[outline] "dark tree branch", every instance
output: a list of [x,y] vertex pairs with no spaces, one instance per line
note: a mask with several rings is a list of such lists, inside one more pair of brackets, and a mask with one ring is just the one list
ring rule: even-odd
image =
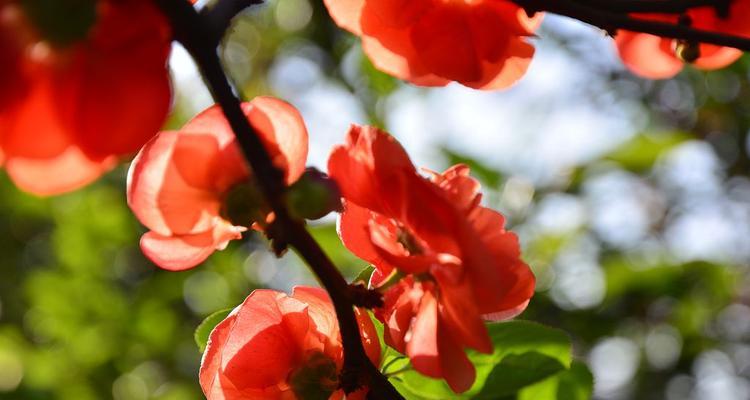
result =
[[700,7],[717,7],[717,5],[723,8],[727,6],[730,0],[577,0],[578,3],[584,4],[590,7],[620,13],[658,13],[677,14],[682,13],[690,9]]
[[[217,43],[211,35],[211,29],[205,15],[199,14],[186,0],[153,0],[170,21],[176,38],[193,56],[215,100],[222,109],[254,174],[255,179],[265,196],[275,215],[273,229],[284,236],[279,239],[294,248],[307,263],[331,297],[339,323],[344,350],[343,389],[351,391],[363,383],[370,387],[370,399],[403,399],[398,392],[369,360],[363,346],[348,284],[336,267],[305,228],[304,223],[291,217],[286,207],[283,174],[273,164],[259,137],[247,120],[227,78],[217,54]],[[236,0],[225,0],[221,3],[249,3]]]
[[620,13],[607,10],[605,6],[597,6],[582,4],[586,3],[600,3],[587,0],[510,0],[531,12],[545,11],[560,15],[567,16],[585,22],[610,32],[615,32],[619,29],[637,32],[647,33],[663,37],[736,48],[745,51],[750,51],[750,38],[696,29],[687,26],[635,18],[624,13]]

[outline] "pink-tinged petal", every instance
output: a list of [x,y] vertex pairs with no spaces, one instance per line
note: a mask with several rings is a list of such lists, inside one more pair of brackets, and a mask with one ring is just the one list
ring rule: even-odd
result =
[[538,12],[530,17],[524,9],[513,3],[508,1],[496,1],[494,2],[484,2],[481,7],[476,7],[476,9],[482,9],[482,12],[488,12],[485,10],[490,10],[495,14],[495,18],[500,18],[502,27],[510,34],[518,36],[528,36],[533,35],[535,31],[539,28],[543,20],[544,13]]
[[243,106],[244,111],[253,125],[260,133],[276,165],[284,168],[287,183],[293,183],[302,175],[306,167],[306,162],[308,151],[308,133],[301,115],[291,104],[272,97],[256,97],[250,103]]
[[379,256],[377,251],[374,247],[370,237],[369,226],[370,220],[372,216],[370,211],[351,202],[344,200],[344,210],[340,215],[337,222],[337,230],[339,236],[346,248],[358,257],[372,264],[376,269],[372,277],[371,281],[376,285],[384,278],[391,274],[394,268]]
[[406,353],[406,336],[410,329],[412,320],[415,315],[417,310],[411,298],[411,283],[404,282],[389,289],[384,295],[384,300],[386,304],[384,308],[385,312],[380,317],[385,324],[384,339],[386,343],[400,352]]
[[130,207],[141,222],[153,231],[163,236],[178,234],[194,234],[209,230],[221,206],[221,193],[216,192],[210,187],[213,175],[212,166],[221,154],[216,137],[208,134],[197,135],[185,135],[180,132],[161,132],[143,147],[131,164],[128,174],[127,185],[127,199]]
[[419,52],[412,42],[411,37],[411,28],[394,28],[389,21],[382,19],[374,9],[377,7],[377,2],[367,2],[362,12],[361,26],[362,30],[362,47],[364,52],[370,59],[375,67],[380,70],[401,79],[406,80],[418,85],[427,86],[446,86],[450,81],[437,75],[422,64],[418,56]]
[[[90,39],[79,47],[73,60],[56,73],[56,91],[59,104],[57,113],[68,124],[72,138],[90,158],[96,159],[114,155],[124,155],[136,152],[140,147],[158,132],[165,120],[171,104],[171,92],[167,62],[171,40],[168,23],[156,7],[148,2],[139,1],[126,4],[108,1],[100,4],[98,19],[90,34]],[[132,24],[132,15],[138,15],[138,24]]]
[[307,287],[303,286],[295,286],[293,290],[291,297],[299,301],[308,305],[308,312],[310,317],[314,322],[317,330],[334,341],[338,340],[338,334],[339,330],[334,308],[326,291],[320,288]]
[[[401,198],[393,196],[391,208],[397,213],[392,214],[397,220],[406,225],[413,235],[421,241],[428,244],[431,252],[435,254],[443,253],[457,255],[463,254],[459,244],[460,240],[469,240],[465,237],[461,238],[460,234],[468,228],[461,211],[451,201],[442,189],[426,179],[416,174],[408,174],[403,179]],[[389,193],[395,193],[394,189]]]
[[512,85],[523,77],[528,69],[532,60],[535,50],[533,46],[517,37],[512,37],[508,45],[507,56],[495,62],[482,61],[483,79],[473,82],[460,82],[465,85],[472,88],[484,90],[494,90],[507,88]]
[[116,160],[112,157],[97,161],[90,161],[77,147],[69,147],[56,157],[46,158],[28,158],[18,157],[8,158],[5,163],[6,170],[11,179],[21,190],[40,196],[48,196],[60,194],[77,189],[92,182],[116,165]]
[[[328,173],[337,182],[344,198],[358,205],[382,213],[391,203],[398,202],[398,198],[404,195],[402,174],[415,174],[415,169],[405,151],[393,137],[374,127],[352,125],[347,135],[345,144],[334,147],[328,161]],[[379,196],[372,196],[378,192]]]
[[477,266],[467,270],[467,274],[471,280],[474,288],[474,293],[483,313],[492,313],[514,308],[528,301],[534,295],[535,279],[532,270],[520,259],[520,247],[516,234],[504,230],[504,217],[496,211],[482,207],[478,207],[470,214],[469,218],[477,238],[481,238],[481,244],[471,254],[484,252],[483,261],[479,258],[471,266]]
[[365,309],[355,308],[355,314],[357,319],[364,348],[367,355],[374,365],[379,366],[381,353],[380,341],[374,325],[369,315]]
[[452,203],[462,210],[469,211],[478,205],[481,200],[480,190],[481,186],[478,181],[470,176],[470,171],[469,167],[463,164],[458,164],[451,167],[441,174],[437,174],[432,177],[432,181],[436,183],[445,190]]
[[212,331],[209,337],[205,351],[202,357],[199,378],[200,384],[208,400],[225,400],[220,384],[221,350],[227,341],[232,326],[236,318],[237,308],[229,316],[217,325]]
[[664,79],[672,77],[681,71],[683,67],[683,62],[676,58],[673,53],[664,47],[671,47],[671,40],[652,35],[625,31],[621,31],[616,35],[615,42],[621,58],[627,67],[634,73],[643,77],[653,79]]
[[[201,112],[186,123],[180,130],[181,134],[189,135],[193,134],[200,135],[210,134],[217,139],[219,149],[227,146],[235,140],[232,128],[227,121],[222,110],[218,105],[214,105]],[[247,103],[243,103],[244,107]]]
[[507,311],[511,313],[523,311],[531,298],[534,294],[535,288],[535,277],[532,271],[525,263],[519,261],[507,267],[508,273],[503,276],[510,284],[506,285],[505,295],[501,302],[495,303],[489,302],[482,304],[482,313],[493,313],[503,311]]
[[162,236],[152,231],[143,235],[140,241],[140,246],[144,254],[153,262],[161,268],[172,271],[180,271],[192,268],[203,262],[216,250],[214,245],[213,238],[210,231],[201,234],[177,236]]
[[[388,265],[397,265],[400,271],[409,274],[419,274],[427,271],[431,265],[435,263],[435,257],[431,254],[411,254],[410,250],[406,249],[400,241],[398,229],[393,222],[387,223],[373,219],[369,225],[370,240],[379,258]],[[387,268],[379,268],[380,272]],[[419,240],[414,237],[414,241]]]
[[492,322],[499,322],[511,319],[521,314],[527,307],[530,301],[528,300],[513,308],[507,310],[485,314],[482,315],[482,317],[485,321]]
[[454,392],[459,393],[463,393],[471,387],[476,377],[476,372],[473,365],[465,354],[461,345],[453,340],[450,334],[438,334],[439,361],[443,377]]
[[[36,159],[53,158],[57,157],[75,144],[71,138],[70,130],[57,115],[57,109],[58,105],[51,77],[47,71],[39,71],[25,96],[21,101],[4,111],[4,130],[0,138],[0,142],[4,152],[8,158],[18,157]],[[29,140],[29,134],[34,134],[34,140]]]
[[728,47],[715,46],[702,44],[700,48],[700,52],[701,56],[692,64],[697,68],[705,70],[711,70],[723,68],[735,62],[742,56],[743,52],[740,50]]
[[225,248],[229,240],[241,238],[241,233],[245,228],[232,226],[224,221],[219,221],[214,229],[201,233],[188,235],[164,236],[154,232],[148,232],[142,236],[140,243],[143,253],[158,266],[164,269],[174,271],[180,271],[192,268],[206,260],[213,252]]
[[[284,171],[288,183],[294,182],[304,172],[308,149],[308,134],[301,116],[297,110],[287,102],[274,98],[261,96],[242,104],[242,109],[248,120],[261,138],[275,165]],[[201,134],[210,133],[217,138],[220,148],[225,149],[229,146],[236,146],[233,142],[235,141],[234,134],[220,107],[213,106],[200,114],[187,123],[180,131],[189,134]],[[233,157],[242,154],[237,151]]]
[[365,3],[365,0],[324,0],[324,3],[329,13],[336,24],[342,28],[347,30],[357,35],[361,35],[360,20],[361,13]]
[[367,11],[375,13],[380,20],[392,27],[401,29],[407,28],[417,22],[434,5],[432,0],[381,0],[377,1],[371,1],[367,2]]
[[471,283],[467,281],[456,284],[447,279],[440,269],[436,268],[433,273],[440,289],[440,314],[443,327],[449,331],[454,340],[464,346],[473,348],[484,353],[492,353],[492,344],[485,326],[481,318],[479,306],[476,301]]
[[440,363],[440,352],[438,346],[438,327],[439,323],[438,312],[438,302],[432,290],[426,289],[423,293],[420,302],[417,314],[411,326],[411,337],[406,344],[406,353],[409,357],[415,370],[425,375],[435,378],[441,378],[443,374]]
[[[259,389],[275,386],[286,381],[288,375],[300,360],[302,348],[299,348],[296,332],[289,332],[285,318],[307,318],[306,304],[296,301],[288,302],[289,298],[285,295],[271,290],[255,290],[240,307],[230,333],[231,338],[221,349],[223,375],[239,389]],[[280,301],[286,302],[284,311],[278,306]]]
[[410,38],[415,48],[419,50],[417,54],[418,58],[428,70],[436,75],[450,80],[462,82],[473,82],[481,79],[480,57],[475,46],[471,26],[468,20],[462,4],[447,3],[441,6],[433,8],[421,18],[412,28]]
[[388,36],[388,42],[385,42],[382,38],[376,38],[369,36],[362,37],[362,47],[364,52],[368,57],[376,68],[381,71],[403,80],[408,81],[418,86],[433,87],[440,87],[445,86],[451,81],[436,75],[425,72],[426,68],[420,64],[416,58],[409,59],[405,56],[396,52],[399,50],[392,50],[393,46],[388,47],[383,43],[397,43],[401,40],[404,41],[402,46],[409,46],[408,50],[416,54],[416,51],[411,49],[406,35],[399,35],[405,38],[394,39]]

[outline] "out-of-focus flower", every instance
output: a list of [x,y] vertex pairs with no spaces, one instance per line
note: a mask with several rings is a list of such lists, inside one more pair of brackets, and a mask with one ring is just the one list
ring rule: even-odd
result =
[[388,134],[375,128],[354,126],[349,131],[345,144],[334,148],[328,163],[329,173],[339,184],[345,202],[339,225],[339,233],[344,243],[353,253],[374,265],[376,269],[370,283],[384,291],[386,305],[376,313],[386,324],[385,335],[387,343],[409,356],[415,369],[428,376],[445,379],[456,392],[468,390],[475,378],[475,370],[464,353],[466,347],[489,353],[493,348],[484,323],[485,319],[496,321],[511,318],[524,310],[534,292],[535,277],[521,259],[517,237],[504,229],[504,219],[501,214],[480,205],[479,183],[469,176],[468,166],[457,165],[440,174],[432,172],[430,180],[418,174],[402,147]]
[[[266,217],[260,195],[233,133],[220,108],[214,105],[197,116],[178,131],[162,131],[142,148],[130,166],[127,184],[128,204],[140,221],[150,229],[141,239],[141,247],[145,254],[160,267],[170,270],[182,270],[191,268],[202,262],[217,249],[223,249],[230,240],[240,238],[242,233],[255,222],[263,222]],[[244,113],[261,138],[275,165],[284,171],[286,183],[295,182],[304,172],[308,148],[308,134],[301,116],[295,108],[286,102],[270,97],[258,97],[242,105]]]
[[[742,51],[732,48],[665,38],[649,34],[626,31],[621,31],[616,35],[615,42],[620,56],[627,67],[635,74],[650,79],[666,79],[674,76],[682,70],[685,63],[689,63],[702,70],[712,70],[726,67],[741,57]],[[634,17],[675,24],[679,23],[703,30],[750,37],[750,25],[746,22],[750,13],[750,1],[744,0],[733,1],[727,18],[719,18],[714,7],[701,7],[692,9],[681,17],[656,14],[639,14]]]
[[531,19],[520,7],[507,0],[448,1],[442,0],[324,0],[334,21],[343,28],[362,38],[363,49],[376,67],[385,72],[418,85],[431,86],[443,86],[452,81],[474,88],[487,90],[505,88],[520,79],[526,71],[534,53],[534,47],[527,42],[541,22],[541,13]]
[[13,0],[0,0],[0,82],[3,88],[0,98],[0,145],[5,167],[12,180],[22,189],[40,195],[52,195],[76,189],[92,181],[114,166],[118,157],[134,153],[157,132],[165,120],[171,103],[171,93],[167,65],[171,36],[168,23],[151,2],[144,0],[19,1]]
[[[343,362],[343,351],[340,333],[333,306],[327,294],[321,289],[305,287],[296,287],[291,296],[271,290],[256,290],[222,322],[217,325],[211,334],[200,368],[200,383],[208,400],[283,399],[343,399],[343,391],[339,389],[339,376]],[[380,357],[380,344],[372,322],[367,314],[356,311],[365,352],[372,362],[378,365]],[[364,399],[364,389],[348,395],[348,399]]]

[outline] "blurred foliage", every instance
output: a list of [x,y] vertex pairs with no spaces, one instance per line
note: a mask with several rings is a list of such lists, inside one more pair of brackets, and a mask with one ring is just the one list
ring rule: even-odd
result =
[[[750,159],[747,136],[750,129],[750,58],[746,57],[730,68],[706,74],[689,68],[672,81],[642,81],[619,69],[597,62],[598,56],[564,31],[543,32],[587,76],[603,77],[605,83],[570,94],[570,101],[597,103],[607,96],[623,96],[646,109],[641,132],[560,173],[561,179],[539,183],[448,144],[441,151],[445,164],[467,163],[484,185],[486,203],[503,211],[511,228],[520,233],[525,257],[538,277],[538,292],[521,318],[540,322],[568,333],[559,351],[531,345],[512,354],[533,359],[542,375],[525,377],[538,383],[517,394],[521,400],[555,399],[576,400],[589,398],[594,374],[597,399],[740,399],[750,397],[750,290],[748,274],[747,236],[740,236],[711,255],[689,254],[672,232],[683,219],[696,216],[705,242],[718,234],[712,222],[699,213],[712,207],[723,212],[750,204]],[[203,398],[196,379],[200,356],[192,333],[202,320],[214,312],[236,306],[257,286],[283,288],[314,282],[292,253],[279,261],[267,252],[264,239],[256,235],[215,254],[199,268],[175,274],[159,270],[141,255],[137,242],[143,230],[124,204],[125,165],[85,190],[51,199],[39,199],[18,192],[3,175],[0,184],[0,399],[49,400],[57,399],[186,400]],[[316,84],[331,83],[353,95],[369,122],[386,127],[385,102],[407,86],[373,68],[353,37],[332,25],[320,1],[279,0],[251,9],[236,19],[222,49],[222,58],[245,98],[280,90],[270,83],[278,59],[294,55],[319,68]],[[311,224],[312,234],[350,279],[367,265],[348,252],[338,239],[333,223]],[[613,206],[626,196],[644,212],[645,226],[634,240],[617,239],[637,217]],[[715,164],[691,163],[677,176],[666,173],[679,156],[696,149],[718,160]],[[551,220],[577,215],[577,222],[552,229],[539,222],[551,203],[564,209]],[[179,99],[167,127],[177,127],[190,116],[189,95]],[[733,228],[750,227],[750,213],[732,212]],[[601,182],[616,178],[630,186],[619,192]],[[513,367],[515,359],[500,356],[493,365]],[[285,82],[289,94],[302,89],[293,82]],[[599,202],[612,212],[598,213]],[[434,382],[411,388],[425,390]],[[525,321],[506,326],[526,326]]]

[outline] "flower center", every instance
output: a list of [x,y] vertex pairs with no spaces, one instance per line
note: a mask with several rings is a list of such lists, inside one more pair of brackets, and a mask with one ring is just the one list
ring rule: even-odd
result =
[[424,249],[420,245],[414,235],[405,227],[399,224],[397,229],[396,238],[398,242],[412,255],[424,254]]
[[317,351],[310,353],[300,367],[291,372],[289,379],[290,385],[294,393],[299,399],[312,400],[328,400],[333,392],[338,389],[339,384],[337,367],[334,361],[322,352]]
[[242,226],[249,227],[256,222],[263,221],[268,212],[262,194],[254,182],[244,182],[234,186],[225,194],[220,214],[224,218],[236,226]]

